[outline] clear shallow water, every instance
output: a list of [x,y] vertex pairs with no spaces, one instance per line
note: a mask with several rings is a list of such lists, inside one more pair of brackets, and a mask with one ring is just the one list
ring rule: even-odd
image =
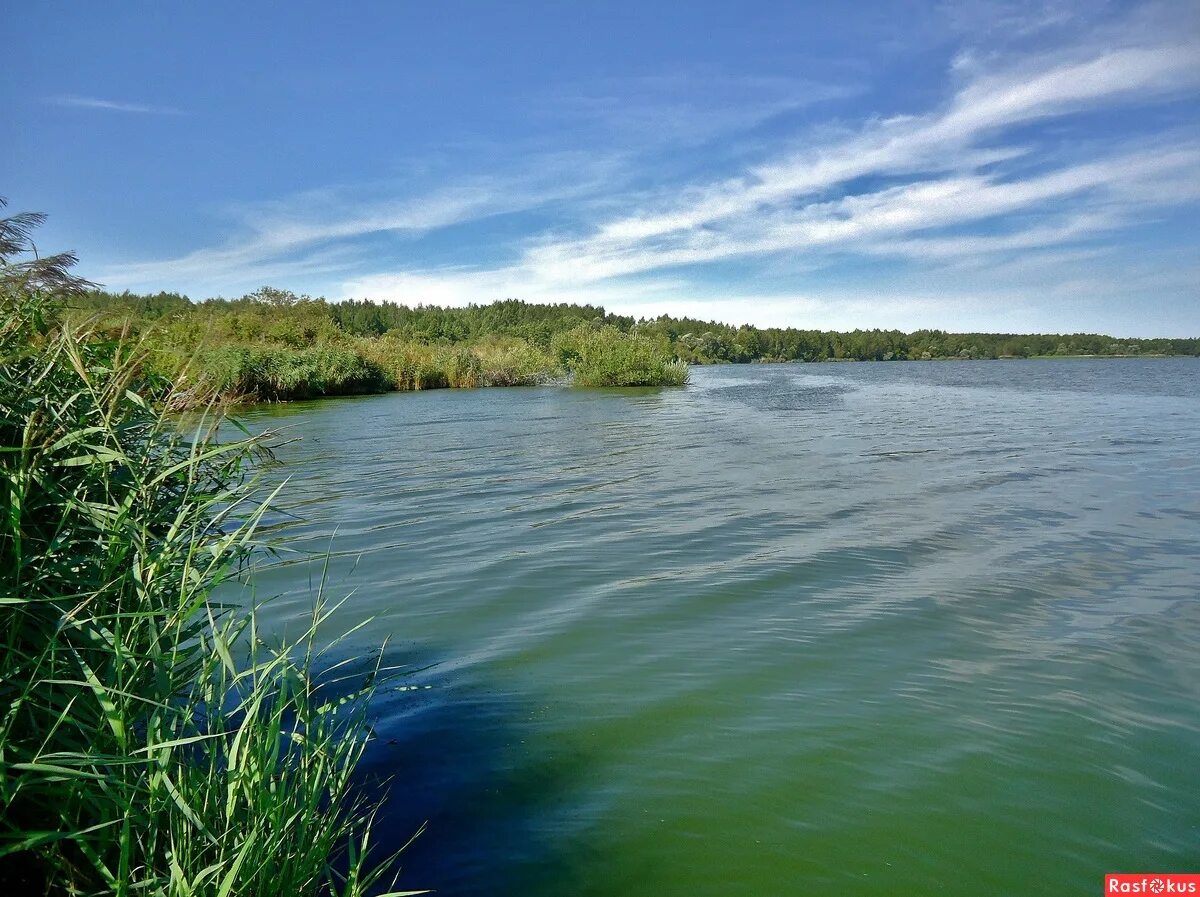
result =
[[666,391],[477,390],[385,395],[253,410],[252,425],[290,427],[277,473],[291,477],[274,534],[296,553],[259,573],[260,591],[284,594],[272,610],[280,624],[305,612],[321,565],[305,558],[332,549],[331,591],[354,593],[338,616],[346,623],[373,616],[349,647],[362,654],[389,638],[388,660],[423,669],[404,681],[421,689],[380,694],[370,768],[395,778],[385,825],[399,839],[428,818],[429,830],[407,851],[403,883],[454,895],[981,894],[1099,894],[1104,872],[1200,869],[1200,359],[739,366],[694,369],[691,387]]

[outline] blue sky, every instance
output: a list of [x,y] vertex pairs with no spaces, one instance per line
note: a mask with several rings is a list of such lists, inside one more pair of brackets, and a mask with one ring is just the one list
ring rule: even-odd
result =
[[0,191],[15,209],[48,212],[43,247],[77,249],[84,274],[113,288],[233,296],[268,283],[315,295],[458,304],[513,297],[536,301],[588,301],[634,315],[679,314],[764,325],[1108,332],[1126,336],[1200,336],[1200,6],[1193,1],[1157,3],[639,3],[42,3],[11,6],[3,15],[8,40],[0,96],[6,135],[0,143]]

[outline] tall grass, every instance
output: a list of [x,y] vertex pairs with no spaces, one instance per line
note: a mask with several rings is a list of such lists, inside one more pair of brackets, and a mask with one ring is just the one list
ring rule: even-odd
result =
[[688,369],[662,335],[638,323],[629,332],[596,321],[580,324],[567,331],[519,336],[498,330],[462,340],[449,336],[421,339],[403,330],[354,336],[342,331],[330,317],[322,317],[325,304],[264,289],[240,301],[213,304],[136,320],[127,309],[123,316],[111,312],[100,320],[108,334],[120,333],[124,327],[140,326],[150,350],[150,366],[164,377],[189,387],[178,395],[182,400],[216,393],[226,400],[254,402],[391,391],[542,385],[570,375],[575,386],[682,386],[688,381]]
[[689,376],[687,364],[675,358],[664,341],[636,332],[626,333],[611,326],[582,325],[556,337],[554,345],[564,366],[571,369],[575,386],[590,387],[680,386],[686,385]]
[[498,335],[494,335],[483,340],[471,350],[480,358],[484,384],[490,386],[532,386],[546,383],[560,374],[560,369],[552,355],[540,347],[523,339]]
[[558,373],[555,361],[549,353],[522,339],[510,337],[492,337],[473,346],[419,343],[397,336],[385,335],[381,337],[360,339],[356,344],[359,351],[390,378],[392,389],[404,391],[444,388],[473,388],[485,386],[524,386],[545,383]]
[[255,611],[217,604],[211,590],[241,576],[266,500],[247,478],[247,465],[263,447],[261,439],[217,440],[214,415],[186,434],[144,397],[164,387],[144,380],[138,353],[120,342],[99,342],[55,325],[46,302],[20,282],[0,278],[0,779],[0,883],[8,894],[249,897],[280,894],[356,896],[381,887],[396,858],[368,859],[373,807],[355,796],[352,774],[364,748],[369,681],[348,697],[328,699],[313,670],[326,663],[315,634],[331,609],[319,600],[308,629],[296,642],[271,645],[260,636]]
[[188,388],[177,394],[181,402],[216,393],[227,401],[273,401],[389,391],[541,385],[569,376],[576,386],[677,386],[687,383],[688,367],[678,359],[668,340],[638,323],[628,332],[593,320],[563,332],[535,334],[528,338],[499,331],[477,335],[468,340],[445,337],[421,339],[401,329],[352,337],[322,313],[325,304],[264,289],[244,299],[136,319],[127,308],[123,317],[112,310],[98,320],[108,334],[120,334],[125,327],[140,326],[150,350],[149,364],[155,372]]
[[307,348],[226,345],[198,355],[196,378],[202,386],[214,390],[223,396],[253,401],[269,401],[367,393],[384,391],[392,385],[385,371],[350,347],[324,345]]
[[391,389],[403,391],[445,388],[473,388],[483,385],[483,375],[480,360],[465,348],[424,344],[388,336],[378,338],[357,341],[357,349],[374,365],[384,372]]

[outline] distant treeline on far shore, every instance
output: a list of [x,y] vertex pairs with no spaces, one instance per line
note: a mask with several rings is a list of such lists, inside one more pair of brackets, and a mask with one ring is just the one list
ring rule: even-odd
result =
[[513,299],[463,307],[415,306],[369,301],[330,302],[266,287],[241,298],[195,301],[174,292],[144,295],[95,291],[73,300],[70,315],[89,319],[112,334],[124,330],[144,335],[172,377],[186,361],[223,392],[258,399],[454,386],[525,385],[568,375],[579,386],[675,385],[687,378],[683,364],[850,360],[984,359],[1084,355],[1105,356],[1200,355],[1200,338],[1121,338],[1097,334],[1011,334],[881,330],[831,331],[743,326],[667,316],[645,319],[609,313],[597,305],[533,304]]

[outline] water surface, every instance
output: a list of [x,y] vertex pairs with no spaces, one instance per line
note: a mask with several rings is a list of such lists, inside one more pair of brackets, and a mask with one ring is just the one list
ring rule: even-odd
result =
[[388,638],[388,658],[420,670],[380,696],[369,766],[395,778],[385,825],[398,838],[428,819],[430,829],[408,851],[403,882],[451,895],[1098,894],[1106,871],[1197,870],[1200,853],[1200,359],[1091,360],[727,366],[696,369],[686,390],[578,391],[556,388],[426,392],[297,404],[249,412],[253,425],[289,427],[277,474],[291,477],[274,533],[292,553],[259,575],[259,589],[283,594],[272,611],[278,624],[305,613],[321,568],[307,557],[332,550],[331,592],[353,592],[339,619],[374,618],[349,645],[363,655]]

